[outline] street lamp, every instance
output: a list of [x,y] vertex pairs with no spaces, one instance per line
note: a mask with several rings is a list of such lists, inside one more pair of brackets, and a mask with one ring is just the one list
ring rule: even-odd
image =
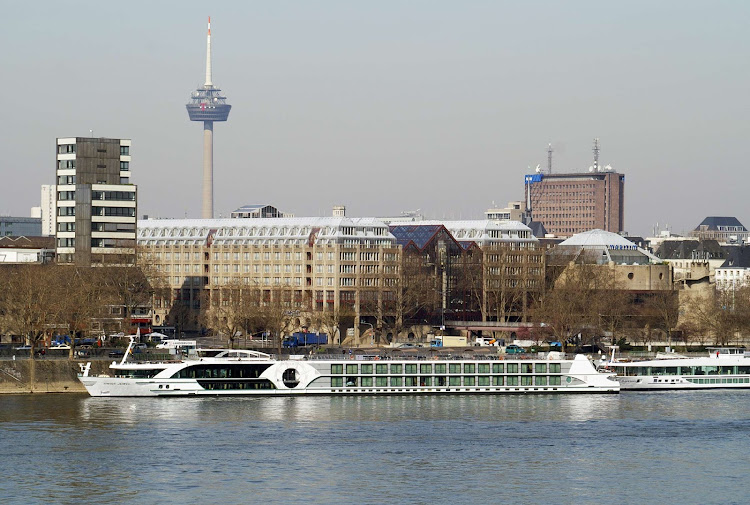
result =
[[363,319],[360,319],[360,324],[365,324],[370,326],[371,328],[371,346],[375,345],[374,344],[374,328],[373,324],[370,323]]

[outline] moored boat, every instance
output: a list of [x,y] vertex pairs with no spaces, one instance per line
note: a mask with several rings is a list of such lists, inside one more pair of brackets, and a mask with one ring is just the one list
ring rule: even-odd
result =
[[679,357],[628,362],[618,361],[609,361],[598,368],[602,371],[615,372],[622,390],[652,390],[750,388],[750,355],[742,348],[716,347],[708,349],[708,355],[701,357]]
[[128,362],[125,357],[120,363],[113,362],[107,376],[91,376],[89,366],[83,367],[79,378],[91,396],[103,396],[306,395],[452,394],[555,393],[617,393],[620,388],[612,373],[599,373],[585,355],[570,360],[560,359],[553,352],[544,359],[510,359],[488,358],[459,359],[419,357],[384,359],[379,356],[326,357],[300,356],[295,359],[276,359],[268,354],[249,350],[227,350],[215,356],[169,362],[151,363]]

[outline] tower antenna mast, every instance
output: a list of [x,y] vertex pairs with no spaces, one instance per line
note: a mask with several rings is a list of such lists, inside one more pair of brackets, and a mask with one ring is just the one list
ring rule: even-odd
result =
[[201,218],[210,219],[214,217],[213,180],[213,125],[215,121],[227,121],[232,106],[226,103],[226,97],[221,94],[221,89],[213,85],[212,78],[211,24],[209,16],[206,44],[206,61],[205,84],[192,93],[190,102],[186,106],[191,121],[202,121],[204,128],[204,136],[202,200],[202,211]]
[[553,151],[552,144],[550,143],[548,144],[547,155],[548,155],[547,166],[548,174],[552,174],[552,155]]
[[599,172],[600,171],[599,162],[599,155],[600,151],[599,142],[599,138],[595,138],[594,141],[593,149],[594,157],[594,163],[593,167],[595,172]]

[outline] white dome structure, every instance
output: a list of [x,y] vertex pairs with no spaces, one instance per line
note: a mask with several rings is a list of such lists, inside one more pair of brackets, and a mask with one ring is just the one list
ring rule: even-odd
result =
[[573,256],[573,260],[580,262],[594,261],[599,264],[606,264],[612,262],[616,264],[649,264],[660,263],[662,260],[631,242],[626,238],[616,233],[608,232],[600,229],[596,229],[574,235],[556,246],[550,251],[550,255],[559,255],[567,257]]

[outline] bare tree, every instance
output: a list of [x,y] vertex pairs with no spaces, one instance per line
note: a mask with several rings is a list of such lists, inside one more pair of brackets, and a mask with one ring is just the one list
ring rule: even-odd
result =
[[134,266],[110,266],[102,268],[98,275],[102,282],[109,303],[124,310],[121,331],[128,333],[131,331],[132,322],[131,317],[138,308],[151,306],[153,294],[153,290],[142,269]]
[[31,347],[29,355],[33,358],[38,344],[42,342],[56,322],[57,308],[57,300],[67,294],[57,292],[53,280],[55,273],[55,265],[14,265],[6,268],[4,275],[0,276],[0,320],[4,332],[24,336]]
[[55,305],[56,315],[56,321],[64,327],[70,338],[69,360],[73,358],[75,354],[76,337],[82,335],[91,328],[92,322],[95,318],[106,316],[107,311],[112,295],[106,284],[106,279],[101,269],[68,265],[60,265],[55,268],[55,276],[52,280],[56,292],[65,293],[65,296],[59,297]]
[[585,335],[600,327],[603,314],[607,316],[611,326],[616,320],[612,312],[616,309],[609,302],[607,297],[613,296],[617,289],[612,269],[605,265],[571,263],[551,283],[550,287],[540,300],[534,310],[535,319],[562,342],[563,348],[577,335]]
[[320,332],[326,333],[329,337],[330,344],[341,344],[342,340],[341,335],[341,326],[348,321],[353,322],[355,316],[353,310],[348,306],[344,305],[337,308],[326,308],[321,311],[313,313],[312,318],[312,323],[316,328]]
[[641,309],[641,313],[649,322],[651,328],[655,328],[661,330],[667,336],[668,344],[671,348],[673,330],[676,329],[679,315],[679,306],[678,293],[674,291],[657,291],[649,294],[645,300]]
[[255,310],[259,299],[253,290],[235,280],[231,283],[214,290],[210,308],[204,313],[204,322],[206,327],[219,334],[227,337],[230,348],[234,348],[235,340],[243,331],[247,332],[251,324],[252,319],[256,316]]
[[261,316],[263,325],[272,336],[276,344],[279,356],[282,351],[282,342],[285,335],[289,330],[292,321],[298,318],[300,313],[301,302],[298,304],[294,299],[293,293],[291,289],[279,286],[272,289],[264,289],[261,294],[261,299],[260,303],[262,308]]

